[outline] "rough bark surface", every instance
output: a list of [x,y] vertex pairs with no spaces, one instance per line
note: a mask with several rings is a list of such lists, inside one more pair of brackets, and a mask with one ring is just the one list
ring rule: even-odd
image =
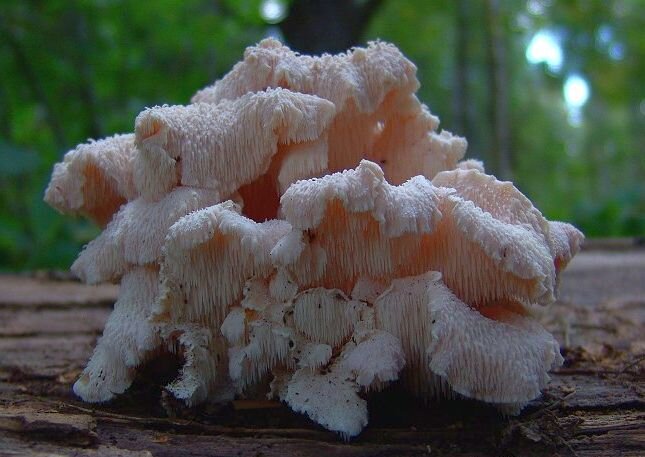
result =
[[422,405],[394,387],[370,398],[370,425],[357,439],[348,444],[276,402],[240,400],[224,406],[207,406],[187,411],[163,396],[160,387],[172,373],[159,370],[159,363],[150,363],[130,391],[116,401],[99,406],[80,402],[71,392],[71,385],[83,367],[108,315],[117,290],[115,286],[88,287],[69,281],[19,276],[0,276],[0,456],[44,455],[83,456],[321,456],[379,456],[438,455],[442,456],[517,455],[637,456],[645,454],[645,407],[643,382],[645,371],[645,249],[634,248],[618,250],[606,245],[604,250],[589,250],[578,255],[565,274],[559,303],[542,311],[542,320],[562,343],[566,364],[556,373],[542,398],[533,402],[519,417],[506,418],[490,407],[473,401],[459,400]]

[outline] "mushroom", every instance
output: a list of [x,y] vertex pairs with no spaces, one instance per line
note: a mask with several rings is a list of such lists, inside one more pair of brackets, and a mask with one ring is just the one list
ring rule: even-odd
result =
[[307,57],[269,38],[246,50],[244,59],[218,82],[196,93],[190,105],[147,108],[135,119],[135,132],[79,146],[56,165],[44,199],[62,212],[83,214],[106,227],[82,252],[71,268],[84,282],[121,281],[119,298],[87,366],[73,390],[87,402],[107,401],[127,389],[141,363],[170,350],[181,357],[182,367],[165,391],[190,406],[205,401],[227,401],[235,395],[275,397],[346,439],[357,435],[367,424],[369,394],[396,382],[422,398],[463,396],[494,404],[505,413],[518,413],[525,404],[538,396],[548,381],[548,371],[563,363],[555,339],[532,318],[532,308],[554,301],[562,271],[579,249],[584,236],[570,224],[548,221],[514,185],[486,174],[481,161],[463,160],[467,141],[439,129],[439,120],[417,98],[416,68],[393,45],[377,42],[334,56]]
[[250,92],[262,91],[269,87],[281,87],[297,92],[316,95],[333,103],[337,112],[328,132],[328,170],[332,172],[354,167],[364,157],[381,164],[389,181],[398,184],[413,176],[420,174],[430,178],[440,171],[454,168],[465,153],[466,141],[445,131],[438,133],[439,120],[414,95],[420,84],[416,77],[416,67],[393,45],[381,42],[369,42],[367,48],[356,48],[343,54],[314,57],[297,54],[274,39],[265,39],[256,46],[247,48],[243,61],[235,65],[231,71],[213,85],[199,91],[192,99],[193,103],[219,103],[225,100],[233,100]]
[[232,347],[229,351],[229,374],[240,392],[262,380],[269,371],[274,375],[269,396],[280,398],[296,411],[305,413],[313,420],[347,438],[357,435],[367,423],[367,403],[358,393],[380,390],[397,379],[405,363],[405,356],[398,338],[387,332],[373,328],[374,324],[373,314],[364,303],[351,300],[339,291],[319,288],[306,290],[282,302],[272,294],[270,285],[280,279],[277,273],[270,279],[253,278],[247,282],[241,306],[232,308],[222,325],[221,330]]
[[308,338],[335,347],[348,338],[351,334],[355,324],[360,320],[361,312],[364,306],[362,302],[351,300],[338,289],[315,288],[306,290],[296,296],[294,300],[293,309],[294,326],[296,330]]
[[161,337],[170,351],[182,355],[184,361],[179,374],[175,379],[165,386],[165,390],[188,406],[192,406],[203,402],[208,399],[217,402],[231,401],[234,397],[234,391],[233,386],[228,377],[224,366],[221,362],[225,360],[227,349],[223,338],[209,328],[196,324],[165,325],[161,327]]
[[142,198],[137,198],[123,205],[100,235],[86,246],[72,266],[72,271],[86,283],[95,284],[100,282],[118,280],[133,265],[156,265],[162,254],[162,248],[168,230],[179,218],[200,208],[220,202],[219,194],[213,190],[185,187],[178,187],[157,202],[149,202]]
[[420,274],[429,270],[442,271],[446,284],[469,305],[483,309],[506,301],[509,306],[533,303],[548,303],[554,300],[557,272],[554,264],[565,262],[578,247],[581,234],[570,226],[566,230],[556,227],[559,246],[570,246],[569,251],[560,254],[550,232],[552,227],[523,195],[511,183],[499,181],[474,169],[439,173],[433,182],[418,176],[399,186],[388,185],[380,168],[374,163],[362,161],[356,169],[334,174],[315,180],[301,181],[291,186],[282,198],[282,214],[293,226],[292,233],[279,242],[271,253],[275,263],[291,270],[298,283],[313,286],[336,287],[349,292],[361,276],[384,280]]
[[65,154],[63,161],[55,165],[50,182],[45,193],[45,202],[65,214],[79,214],[85,216],[104,227],[122,204],[136,195],[132,173],[131,161],[136,153],[133,134],[124,134],[82,144]]
[[254,275],[268,275],[271,271],[270,252],[274,245],[291,227],[286,221],[274,220],[258,223],[241,215],[241,208],[231,200],[196,211],[182,218],[172,226],[168,232],[163,249],[164,254],[161,265],[161,288],[155,312],[155,320],[179,323],[197,322],[213,329],[219,329],[230,307],[241,301],[245,282]]
[[[391,186],[375,164],[363,161],[356,169],[294,184],[282,198],[283,215],[293,225],[292,233],[277,244],[272,253],[275,263],[291,272],[297,283],[309,287],[329,287],[332,283],[375,305],[376,326],[400,338],[408,363],[403,378],[412,391],[423,396],[441,396],[452,392],[494,403],[516,405],[523,404],[536,397],[548,378],[546,372],[562,363],[555,340],[528,316],[530,306],[553,301],[559,270],[555,265],[565,262],[578,247],[581,233],[567,225],[551,225],[512,184],[501,182],[474,169],[440,172],[432,182],[424,178],[413,179],[400,186]],[[440,301],[429,300],[425,282],[435,282],[443,278]],[[442,272],[432,281],[422,276],[433,269]],[[517,359],[508,357],[507,344],[517,351]],[[480,353],[479,347],[498,348],[498,352]],[[465,375],[464,369],[474,367],[482,369]],[[513,372],[527,373],[520,379],[509,375]],[[487,371],[498,368],[500,379]],[[444,326],[433,325],[440,315]],[[383,291],[382,283],[390,281],[390,286]],[[482,331],[491,334],[482,341]],[[443,321],[444,314],[455,321]],[[479,384],[487,383],[488,392]]]
[[[406,380],[411,389],[424,396],[444,396],[449,389],[466,397],[497,404],[524,404],[538,396],[548,380],[547,371],[559,367],[563,362],[556,340],[530,317],[509,311],[498,319],[489,319],[459,299],[442,281],[441,272],[427,272],[418,276],[395,279],[390,286],[377,300],[375,304],[378,325],[401,339],[408,363],[406,367]],[[405,317],[411,313],[421,318],[411,321]]]
[[[147,199],[158,199],[177,185],[192,186],[214,189],[224,197],[239,191],[243,199],[249,200],[246,208],[257,220],[276,217],[279,188],[288,186],[292,180],[313,176],[326,170],[327,154],[325,131],[334,115],[334,104],[315,96],[296,93],[283,89],[270,89],[263,92],[245,94],[237,99],[216,104],[198,103],[185,106],[168,106],[151,108],[140,113],[135,122],[136,141],[139,151],[134,160],[135,183],[142,196]],[[282,161],[288,159],[285,170],[281,170]]]
[[161,343],[159,334],[148,319],[158,288],[158,274],[154,268],[141,266],[132,269],[122,277],[118,300],[114,305],[114,309],[106,323],[104,330],[85,369],[73,387],[74,392],[87,402],[101,402],[109,400],[122,393],[129,387],[134,378],[135,370]]

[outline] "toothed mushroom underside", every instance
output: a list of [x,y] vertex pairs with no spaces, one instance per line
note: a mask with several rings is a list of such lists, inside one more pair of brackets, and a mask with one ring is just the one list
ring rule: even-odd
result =
[[367,395],[396,381],[423,398],[459,395],[495,404],[505,412],[517,413],[547,385],[549,371],[563,363],[556,340],[531,317],[531,308],[554,301],[560,273],[578,250],[583,235],[568,223],[550,222],[513,185],[486,174],[480,161],[462,161],[467,141],[438,129],[439,120],[417,98],[416,68],[394,46],[379,42],[335,56],[303,57],[272,39],[247,49],[243,60],[218,82],[198,92],[189,105],[153,107],[137,116],[134,132],[80,145],[56,165],[44,199],[62,213],[85,215],[104,227],[104,231],[84,248],[71,270],[87,283],[121,282],[120,296],[84,372],[74,385],[74,392],[88,402],[108,401],[128,389],[140,364],[166,350],[179,354],[184,365],[166,390],[187,404],[229,400],[236,395],[269,395],[346,438],[357,435],[368,424]]

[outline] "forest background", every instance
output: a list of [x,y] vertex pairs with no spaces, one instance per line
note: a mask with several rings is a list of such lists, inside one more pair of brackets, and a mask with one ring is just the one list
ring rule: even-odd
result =
[[548,218],[572,222],[590,237],[645,236],[645,0],[207,0],[158,0],[151,2],[128,0],[4,0],[0,5],[0,271],[68,267],[82,246],[98,234],[98,229],[86,221],[61,216],[41,201],[54,163],[79,142],[133,130],[135,116],[146,107],[164,104],[185,104],[196,90],[224,75],[242,56],[244,48],[268,36],[275,36],[298,51],[309,53],[336,52],[377,39],[393,42],[418,66],[419,96],[442,121],[441,127],[468,138],[468,157],[483,159],[488,172],[513,181]]

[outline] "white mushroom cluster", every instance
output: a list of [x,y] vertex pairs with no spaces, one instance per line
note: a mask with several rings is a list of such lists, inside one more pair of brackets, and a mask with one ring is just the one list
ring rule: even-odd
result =
[[105,228],[81,253],[71,269],[86,283],[121,282],[120,296],[86,368],[74,386],[74,392],[88,402],[108,401],[128,389],[141,363],[168,349],[181,355],[184,365],[166,390],[190,406],[205,401],[226,401],[237,395],[269,395],[347,438],[357,435],[368,424],[367,395],[397,381],[422,398],[459,395],[495,404],[507,412],[516,412],[538,395],[549,379],[547,372],[563,363],[556,340],[531,317],[531,307],[554,301],[560,272],[577,252],[583,235],[568,223],[550,222],[513,185],[486,174],[480,161],[462,161],[467,141],[438,129],[439,121],[414,95],[419,87],[415,66],[394,46],[379,42],[338,55],[302,56],[270,38],[246,50],[244,59],[219,81],[195,94],[190,105],[147,108],[136,119],[134,132],[80,145],[56,165],[44,199],[63,213],[85,215]]

